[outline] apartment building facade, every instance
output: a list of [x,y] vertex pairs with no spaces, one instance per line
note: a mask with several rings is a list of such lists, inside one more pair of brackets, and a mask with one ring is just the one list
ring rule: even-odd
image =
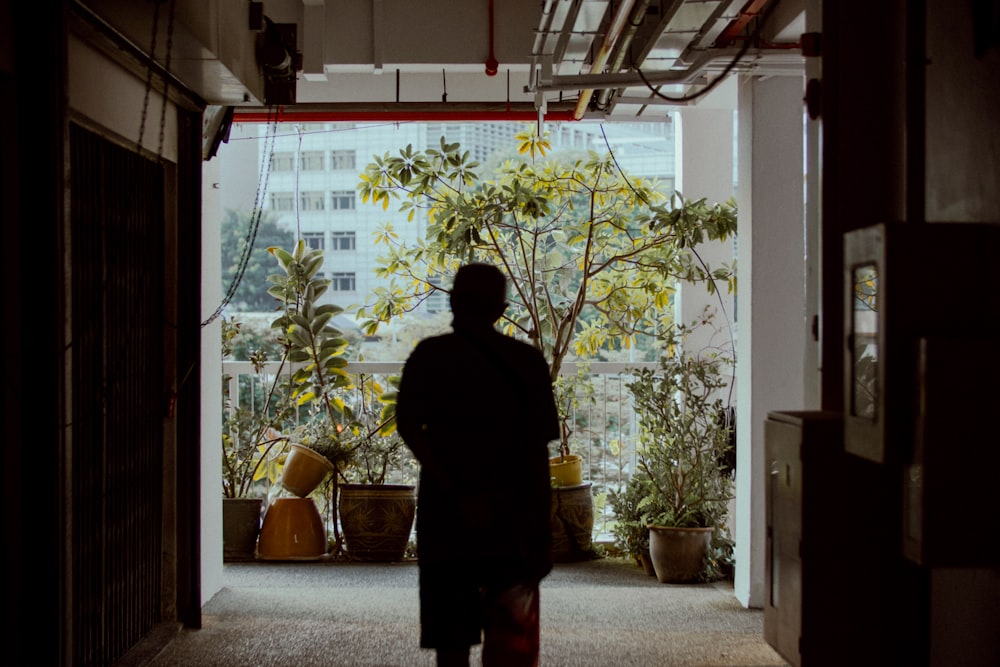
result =
[[[325,254],[323,276],[332,282],[325,301],[345,307],[360,304],[386,281],[376,276],[374,269],[385,247],[376,245],[374,234],[384,223],[390,222],[402,242],[412,244],[426,232],[427,219],[417,214],[411,222],[392,205],[388,209],[363,203],[356,190],[361,172],[374,156],[391,155],[411,144],[416,149],[437,148],[443,138],[449,143],[459,143],[481,164],[484,173],[517,154],[515,134],[535,126],[518,122],[384,123],[323,122],[236,126],[233,141],[249,141],[255,150],[228,151],[222,154],[226,169],[238,172],[254,186],[231,189],[243,200],[226,202],[228,208],[251,210],[258,207],[273,215],[277,223]],[[634,177],[658,178],[667,192],[672,190],[676,175],[673,122],[598,125],[597,123],[547,123],[545,127],[555,153],[586,155],[586,151],[612,152],[623,170]],[[419,312],[432,314],[448,307],[442,297],[424,302]]]

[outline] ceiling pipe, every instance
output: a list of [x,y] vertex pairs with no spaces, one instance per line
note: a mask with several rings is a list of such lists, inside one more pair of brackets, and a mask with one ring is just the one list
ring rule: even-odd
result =
[[489,52],[487,60],[485,62],[485,74],[488,76],[497,76],[499,64],[494,53],[494,0],[489,0]]
[[738,16],[726,26],[726,27],[715,40],[715,46],[719,48],[724,48],[728,46],[741,35],[749,22],[754,18],[758,16],[761,10],[768,0],[749,0],[740,11]]
[[583,5],[583,0],[574,0],[567,11],[564,18],[563,22],[552,56],[554,63],[561,63],[565,54],[567,48],[575,25]]
[[[374,105],[353,105],[343,108],[329,108],[304,111],[291,108],[279,107],[276,112],[264,109],[243,110],[235,109],[233,123],[310,122],[371,122],[404,121],[418,122],[463,121],[537,121],[537,112],[532,105],[523,105],[519,108],[493,110],[479,107],[456,108],[456,103],[448,103],[438,110],[431,105],[410,106],[398,108],[390,107],[375,110]],[[557,122],[574,121],[572,110],[564,109],[546,112],[546,120]]]
[[532,49],[534,56],[531,70],[533,78],[535,69],[539,64],[539,55],[543,53],[543,47],[549,34],[554,16],[553,7],[555,0],[545,0],[542,9],[542,13]]
[[[604,40],[590,67],[590,74],[598,74],[602,72],[623,31],[625,25],[635,4],[635,0],[627,0],[620,4],[612,19]],[[588,106],[594,91],[593,89],[585,89],[580,91],[580,96],[573,114],[575,120],[581,120]]]
[[[620,71],[625,60],[628,50],[644,19],[650,0],[641,0],[632,13],[626,30],[616,48],[615,55],[609,68],[612,73]],[[612,89],[602,89],[598,97],[597,106],[602,109],[606,107]]]
[[[643,79],[635,72],[588,74],[565,76],[553,76],[550,83],[537,85],[532,91],[545,91],[616,88],[645,86]],[[692,83],[717,61],[728,65],[731,60],[739,55],[740,49],[732,48],[701,52],[688,69],[644,72],[645,78],[650,84],[683,84]],[[764,71],[776,74],[794,71],[799,72],[804,59],[800,56],[792,54],[786,49],[778,49],[771,52],[766,49],[760,49],[744,55],[749,61],[746,66],[752,66],[755,71]],[[758,62],[762,55],[774,56],[779,54],[788,57],[785,63],[764,63]],[[532,92],[526,88],[524,92]]]

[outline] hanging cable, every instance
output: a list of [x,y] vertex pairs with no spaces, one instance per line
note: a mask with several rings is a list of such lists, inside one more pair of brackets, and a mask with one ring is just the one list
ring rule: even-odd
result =
[[640,68],[633,64],[633,68],[643,82],[654,95],[666,101],[681,103],[692,101],[709,93],[723,81],[749,50],[750,45],[757,42],[763,27],[771,13],[778,4],[780,0],[772,0],[760,15],[753,31],[744,41],[736,56],[727,64],[720,75],[711,81],[703,88],[693,93],[676,97],[669,96],[662,93],[650,83]]
[[241,254],[237,269],[221,303],[210,317],[201,323],[202,328],[208,325],[220,316],[225,308],[232,300],[243,278],[251,257],[263,212],[263,206],[273,155],[277,124],[277,107],[270,107],[268,114],[269,121],[265,137],[263,156],[260,165],[260,171],[251,220],[243,245]]
[[[726,323],[729,334],[730,343],[735,357],[735,340],[730,319],[721,292],[718,288],[707,264],[693,246],[686,247],[697,260],[704,270],[708,280],[712,283],[714,292],[719,302],[719,306]],[[628,177],[619,164],[605,132],[603,122],[600,128],[608,152],[619,174],[634,194],[647,206],[652,207],[651,202],[634,187]],[[735,383],[735,366],[733,372],[734,382],[730,383],[729,391],[730,395],[727,403],[731,404],[733,387]]]
[[300,176],[302,156],[301,152],[302,148],[303,125],[296,125],[296,129],[298,138],[295,163],[294,187],[296,232],[296,241],[301,240],[302,236],[301,230],[300,207],[301,196],[300,189]]

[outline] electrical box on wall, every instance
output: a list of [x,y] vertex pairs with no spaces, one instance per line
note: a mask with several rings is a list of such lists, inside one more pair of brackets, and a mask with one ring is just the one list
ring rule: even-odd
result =
[[[1000,225],[985,223],[895,223],[878,224],[844,234],[845,338],[844,393],[844,447],[849,453],[882,464],[903,465],[913,458],[919,396],[921,341],[925,339],[948,339],[954,343],[947,353],[961,376],[977,373],[977,358],[996,352],[974,348],[971,343],[990,329],[995,351],[998,334],[990,323],[1000,308],[1000,263],[995,256],[1000,244]],[[934,393],[938,400],[951,400],[955,419],[963,414],[963,390],[959,384],[950,394]]]

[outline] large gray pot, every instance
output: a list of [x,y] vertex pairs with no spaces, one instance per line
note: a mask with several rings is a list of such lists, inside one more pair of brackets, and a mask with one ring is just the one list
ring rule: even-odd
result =
[[262,499],[258,498],[223,498],[223,535],[224,561],[239,561],[254,560],[258,536],[260,531]]

